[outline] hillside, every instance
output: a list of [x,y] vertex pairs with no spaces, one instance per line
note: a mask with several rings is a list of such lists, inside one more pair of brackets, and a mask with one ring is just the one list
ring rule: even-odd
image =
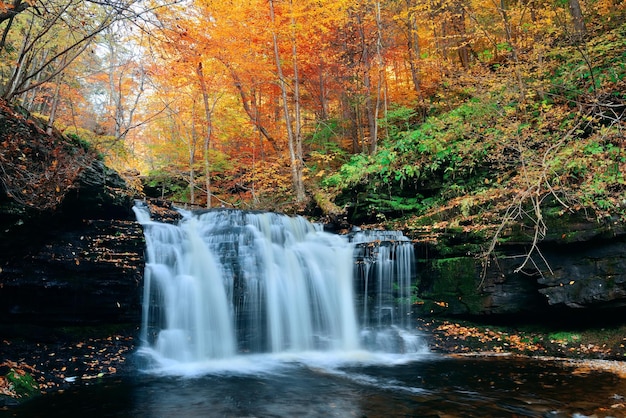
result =
[[[352,223],[373,223],[407,231],[417,237],[442,231],[456,230],[488,238],[507,229],[514,223],[521,224],[540,240],[550,232],[546,225],[547,220],[570,216],[611,224],[623,224],[626,219],[626,26],[623,25],[589,40],[583,47],[564,43],[552,47],[539,63],[503,65],[497,68],[479,67],[464,76],[446,94],[445,101],[450,110],[438,112],[422,120],[413,109],[401,107],[391,111],[385,123],[387,135],[377,153],[371,156],[358,155],[323,181],[327,191],[335,195],[334,204],[345,209]],[[513,82],[518,74],[523,81],[523,92]]]
[[626,298],[626,257],[626,28],[625,24],[588,40],[583,46],[565,42],[553,46],[542,59],[541,65],[513,63],[496,68],[477,68],[448,90],[445,101],[450,110],[435,109],[432,115],[421,120],[413,109],[397,108],[386,119],[387,137],[375,155],[356,155],[336,172],[323,180],[326,196],[334,196],[335,217],[342,209],[349,222],[372,228],[400,229],[414,239],[418,253],[418,279],[414,293],[415,310],[421,314],[534,316],[543,322],[547,316],[564,324],[581,321],[577,314],[590,307],[583,315],[604,322],[612,309],[624,309]]

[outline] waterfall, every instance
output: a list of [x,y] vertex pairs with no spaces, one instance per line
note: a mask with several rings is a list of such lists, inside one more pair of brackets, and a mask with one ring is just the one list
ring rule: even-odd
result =
[[350,241],[356,245],[355,256],[359,270],[357,285],[361,284],[359,290],[362,301],[362,313],[361,320],[362,334],[369,348],[387,351],[413,351],[417,342],[411,335],[402,331],[410,327],[411,313],[411,280],[414,276],[414,250],[411,241],[399,231],[388,231],[368,230],[352,233],[349,237]]
[[[405,329],[409,326],[410,283],[413,272],[412,244],[399,233],[378,231],[345,236],[327,233],[303,218],[270,213],[219,209],[195,212],[181,211],[182,220],[176,225],[151,221],[146,205],[137,204],[134,209],[144,231],[146,246],[141,342],[160,358],[182,363],[229,358],[245,353],[298,353],[312,351],[349,352],[368,348],[389,349],[379,338],[391,329]],[[372,329],[377,331],[376,344],[370,344]],[[362,305],[357,309],[357,293],[362,293]],[[393,332],[396,339],[405,332]]]

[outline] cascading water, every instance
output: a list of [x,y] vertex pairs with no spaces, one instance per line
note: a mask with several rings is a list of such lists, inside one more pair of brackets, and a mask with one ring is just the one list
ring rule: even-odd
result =
[[406,332],[410,325],[411,305],[411,279],[414,275],[414,252],[412,242],[399,231],[385,231],[367,230],[350,234],[350,241],[356,245],[355,256],[357,261],[359,294],[362,295],[362,335],[368,348],[386,351],[396,351],[411,352],[419,349],[417,336]]
[[[138,221],[143,225],[147,248],[141,339],[145,349],[158,361],[185,363],[230,358],[242,353],[299,353],[313,351],[352,352],[369,348],[388,350],[390,344],[380,342],[385,329],[404,329],[408,323],[409,291],[413,260],[411,243],[399,234],[389,235],[357,233],[349,237],[327,233],[300,217],[222,209],[199,212],[183,212],[183,219],[176,225],[151,221],[147,207],[138,204],[135,208]],[[363,295],[363,302],[358,312],[362,317],[359,323],[355,301],[355,276]],[[362,262],[363,269],[354,269],[355,257]],[[402,344],[401,351],[411,350],[410,344]],[[371,329],[376,329],[375,342],[371,341]],[[394,331],[395,338],[405,333]]]

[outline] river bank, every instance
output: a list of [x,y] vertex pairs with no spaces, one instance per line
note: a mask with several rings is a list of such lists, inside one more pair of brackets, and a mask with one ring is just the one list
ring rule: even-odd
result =
[[[0,409],[7,409],[30,396],[63,391],[75,384],[90,384],[103,378],[130,373],[134,368],[132,356],[138,344],[137,338],[138,326],[126,325],[113,328],[66,328],[51,330],[32,330],[40,333],[41,337],[37,342],[25,337],[24,328],[21,335],[15,334],[10,338],[3,338],[0,347],[3,359],[0,363]],[[431,352],[456,356],[523,356],[554,361],[558,360],[575,367],[575,372],[583,373],[597,369],[609,371],[626,379],[626,325],[614,325],[604,328],[589,328],[565,331],[547,330],[536,325],[495,325],[478,324],[467,321],[433,318],[417,319],[416,327],[426,340]]]
[[596,326],[583,326],[564,329],[552,325],[548,327],[537,323],[528,323],[511,325],[501,324],[497,325],[458,320],[452,320],[436,318],[418,319],[418,328],[428,336],[431,351],[452,354],[485,353],[501,354],[506,353],[536,357],[540,356],[581,360],[609,360],[622,361],[626,360],[626,324],[611,324],[604,327]]
[[1,359],[0,364],[0,410],[9,408],[34,395],[62,391],[75,384],[94,381],[105,377],[129,372],[132,368],[131,357],[136,345],[137,327],[132,325],[104,328],[74,328],[32,329],[30,335],[39,335],[38,341],[25,335],[29,327],[22,327],[20,334],[10,330],[7,332],[12,338],[3,338],[0,344]]

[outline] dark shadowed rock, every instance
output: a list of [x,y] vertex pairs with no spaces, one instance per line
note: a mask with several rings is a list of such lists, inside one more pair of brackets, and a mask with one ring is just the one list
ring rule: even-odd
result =
[[611,311],[617,314],[626,310],[626,233],[614,227],[591,221],[562,224],[566,229],[553,228],[550,235],[539,245],[540,253],[536,252],[523,269],[519,269],[530,246],[529,242],[508,240],[497,247],[497,257],[492,257],[487,261],[467,251],[469,241],[461,239],[441,252],[441,247],[426,243],[416,243],[418,258],[418,294],[421,300],[417,310],[424,314],[459,315],[530,315],[539,317],[557,312],[578,311],[586,309],[594,313]]
[[546,255],[552,264],[553,274],[547,274],[537,280],[540,287],[539,292],[545,296],[549,304],[555,306],[565,306],[570,308],[601,307],[626,307],[626,237],[622,236],[612,240],[592,241],[581,243],[577,245],[568,245],[563,248],[548,251]]
[[134,220],[133,199],[138,193],[117,173],[104,165],[95,155],[57,133],[48,136],[35,121],[15,112],[5,104],[0,103],[0,120],[3,124],[2,137],[5,146],[0,161],[4,169],[0,176],[0,324],[79,324],[138,322],[140,317],[140,296],[144,243],[141,228]]
[[61,209],[64,216],[73,218],[110,219],[128,219],[133,217],[132,206],[137,192],[132,190],[124,179],[115,171],[107,167],[101,160],[95,159],[81,171],[76,182],[76,187],[69,191],[64,198]]
[[140,318],[140,293],[143,264],[144,241],[141,229],[134,219],[132,208],[132,192],[122,178],[95,159],[81,174],[57,210],[37,211],[31,208],[23,211],[18,220],[3,226],[2,253],[0,257],[0,322],[17,322],[67,324],[138,322]]

